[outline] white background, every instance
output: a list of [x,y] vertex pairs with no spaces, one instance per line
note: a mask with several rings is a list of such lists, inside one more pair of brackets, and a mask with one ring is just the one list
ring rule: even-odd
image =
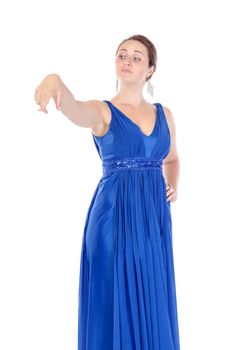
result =
[[[77,126],[55,108],[53,101],[48,104],[48,114],[39,111],[34,99],[34,89],[48,73],[58,73],[77,100],[111,99],[115,96],[116,79],[114,62],[116,49],[123,39],[133,34],[143,34],[153,42],[158,51],[158,65],[151,81],[154,87],[154,102],[159,102],[171,109],[175,119],[177,131],[177,143],[181,166],[177,201],[172,203],[174,249],[181,350],[230,349],[229,328],[230,303],[229,270],[229,216],[229,64],[230,60],[229,41],[229,14],[226,1],[156,1],[126,2],[29,1],[7,1],[0,8],[1,57],[0,72],[1,114],[0,119],[0,288],[0,349],[5,350],[21,349],[26,350],[77,350],[77,310],[81,243],[86,213],[95,188],[101,176],[101,162],[93,142],[90,129]],[[143,92],[146,99],[152,101],[145,88]]]

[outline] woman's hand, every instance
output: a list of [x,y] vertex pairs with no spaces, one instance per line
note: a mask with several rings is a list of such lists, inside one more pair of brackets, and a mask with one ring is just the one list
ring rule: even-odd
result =
[[36,102],[40,107],[39,111],[43,111],[44,113],[48,113],[46,107],[49,102],[50,98],[53,97],[57,109],[60,110],[61,101],[62,95],[62,88],[63,84],[60,78],[57,74],[48,74],[43,80],[37,87],[34,94],[34,98]]
[[169,201],[173,202],[177,199],[177,195],[176,191],[169,182],[167,185],[166,183],[166,193],[167,201]]

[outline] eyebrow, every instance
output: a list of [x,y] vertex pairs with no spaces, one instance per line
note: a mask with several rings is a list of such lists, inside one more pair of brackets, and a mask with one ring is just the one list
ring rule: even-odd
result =
[[[133,50],[136,52],[140,53],[144,56],[145,55],[141,52],[137,50]],[[120,51],[125,50],[123,51],[127,51],[127,49],[121,49]]]

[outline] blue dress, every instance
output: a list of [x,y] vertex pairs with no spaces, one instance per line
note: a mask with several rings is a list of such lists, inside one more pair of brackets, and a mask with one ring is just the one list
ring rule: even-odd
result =
[[166,183],[162,171],[162,162],[169,152],[171,142],[170,133],[162,105],[158,103],[153,103],[157,108],[157,116],[154,129],[150,135],[144,134],[139,126],[108,100],[102,100],[109,105],[111,112],[111,121],[108,130],[104,136],[99,137],[92,134],[93,140],[102,163],[102,174],[91,200],[87,214],[82,241],[78,301],[78,350],[180,350],[179,337],[172,237],[172,223],[170,201],[166,201]]

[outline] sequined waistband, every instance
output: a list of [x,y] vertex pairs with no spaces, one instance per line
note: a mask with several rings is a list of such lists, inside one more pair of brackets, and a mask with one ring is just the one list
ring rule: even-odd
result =
[[112,174],[112,173],[124,170],[138,170],[157,169],[162,170],[162,168],[163,160],[143,159],[144,158],[139,159],[135,158],[136,159],[125,158],[121,158],[123,159],[118,159],[102,160],[102,164],[103,176],[106,176]]

